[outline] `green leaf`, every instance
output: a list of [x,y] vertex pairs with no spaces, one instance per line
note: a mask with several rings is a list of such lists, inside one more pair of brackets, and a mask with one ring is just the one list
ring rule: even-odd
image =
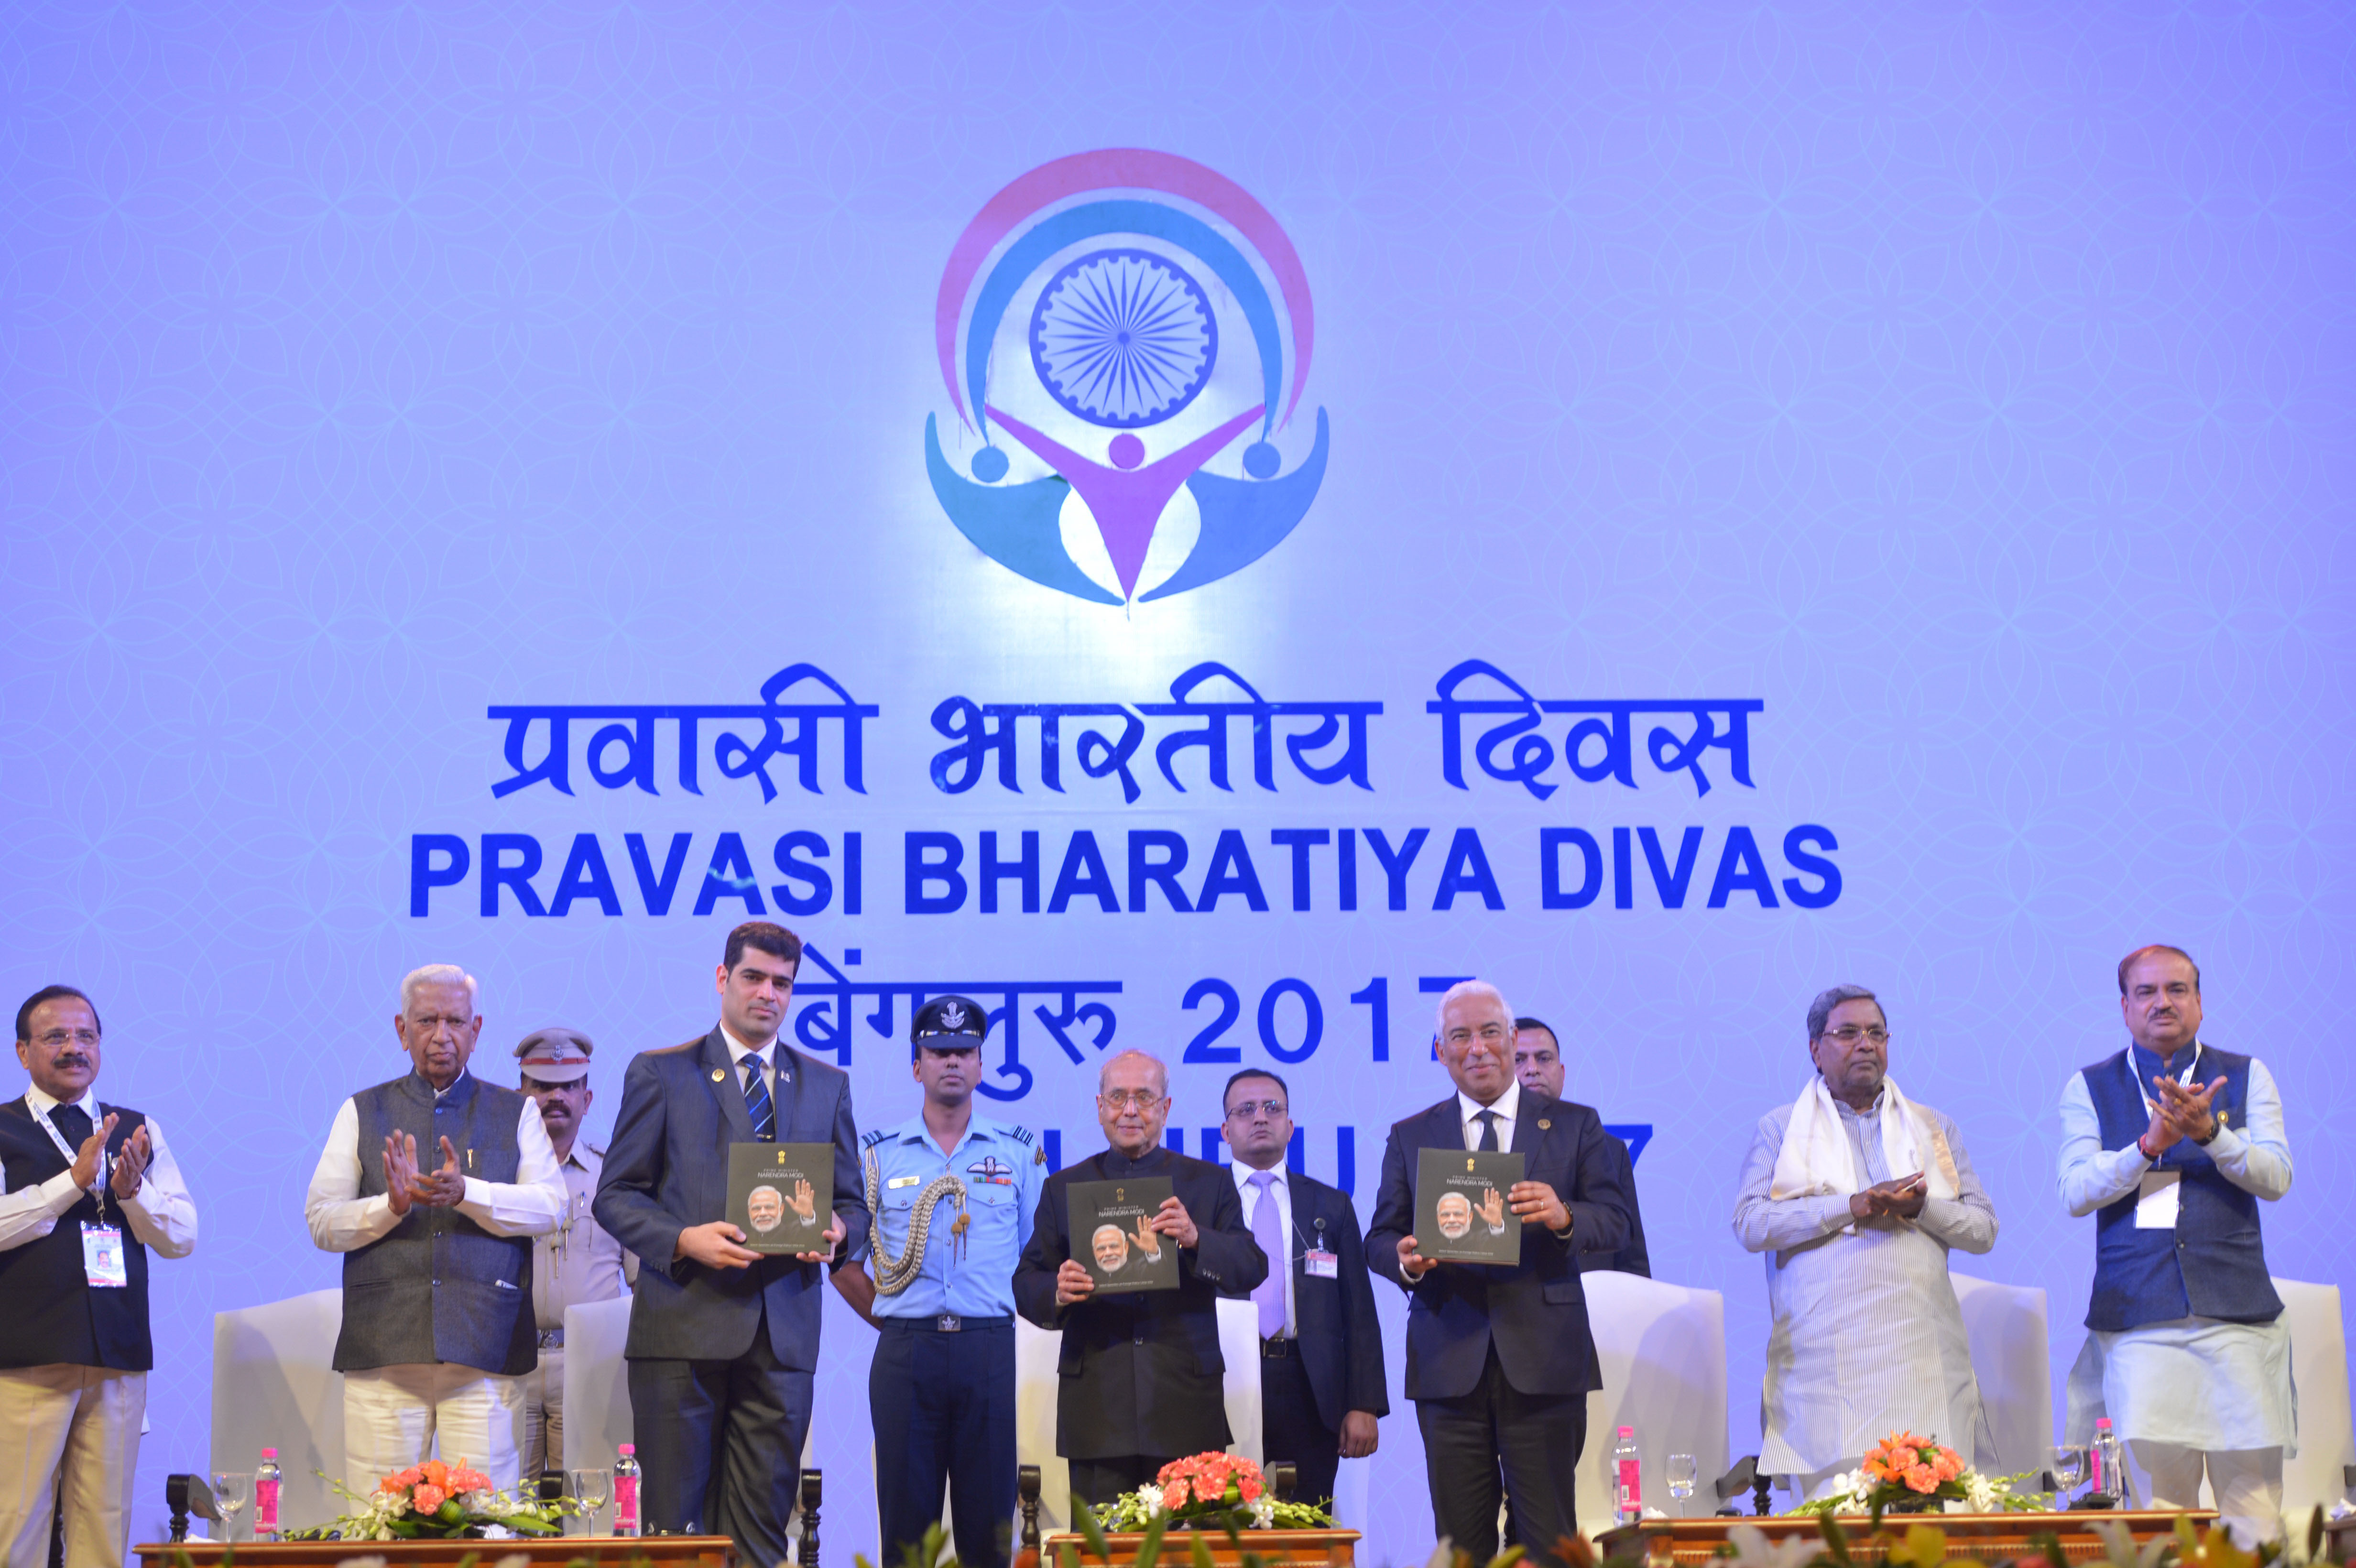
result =
[[2311,1563],[2322,1558],[2324,1539],[2327,1533],[2326,1515],[2323,1507],[2319,1503],[2312,1511],[2307,1533],[2307,1557]]
[[1168,1514],[1157,1514],[1147,1525],[1137,1549],[1132,1568],[1154,1568],[1158,1562],[1162,1541],[1168,1523]]
[[[1205,1534],[1200,1531],[1189,1531],[1190,1551],[1192,1568],[1215,1568],[1215,1561]],[[1233,1535],[1233,1526],[1229,1531]]]
[[1109,1563],[1109,1551],[1102,1530],[1092,1509],[1083,1503],[1074,1509],[1074,1522],[1087,1543],[1090,1552],[1100,1562]]
[[1827,1553],[1833,1562],[1844,1568],[1849,1568],[1851,1562],[1846,1533],[1830,1514],[1821,1514],[1817,1516],[1819,1530],[1826,1543]]
[[1080,1561],[1077,1552],[1069,1542],[1059,1543],[1057,1551],[1058,1568],[1080,1568]]
[[1526,1554],[1526,1548],[1518,1544],[1506,1548],[1490,1560],[1487,1568],[1513,1568]]

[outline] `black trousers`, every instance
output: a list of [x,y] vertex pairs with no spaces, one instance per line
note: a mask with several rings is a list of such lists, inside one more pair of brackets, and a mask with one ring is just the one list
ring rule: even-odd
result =
[[956,1333],[936,1332],[934,1320],[885,1317],[871,1366],[870,1395],[883,1563],[896,1563],[940,1518],[945,1486],[953,1515],[957,1558],[962,1568],[1001,1568],[1011,1558],[1016,1493],[1016,1407],[1015,1331],[1012,1319],[979,1327],[970,1319]]
[[1154,1481],[1161,1467],[1178,1456],[1125,1456],[1068,1460],[1071,1493],[1075,1502],[1099,1505],[1110,1502],[1120,1494]]
[[1554,1546],[1558,1537],[1577,1538],[1575,1477],[1586,1434],[1585,1396],[1519,1393],[1508,1384],[1492,1345],[1479,1384],[1462,1398],[1417,1401],[1436,1530],[1477,1563],[1487,1562],[1498,1550],[1497,1519],[1502,1493],[1509,1496],[1514,1533],[1536,1562],[1559,1563]]
[[1294,1342],[1284,1347],[1293,1353],[1274,1358],[1263,1354],[1260,1364],[1262,1390],[1263,1452],[1269,1462],[1290,1461],[1296,1467],[1295,1499],[1320,1504],[1332,1499],[1339,1463],[1338,1433],[1324,1426],[1318,1412],[1313,1390]]
[[744,1563],[773,1565],[788,1558],[786,1529],[798,1497],[800,1458],[812,1414],[813,1374],[785,1369],[774,1355],[765,1317],[748,1351],[733,1360],[631,1360],[627,1363],[635,1441],[642,1466],[642,1526],[648,1531],[725,1534],[734,1540]]

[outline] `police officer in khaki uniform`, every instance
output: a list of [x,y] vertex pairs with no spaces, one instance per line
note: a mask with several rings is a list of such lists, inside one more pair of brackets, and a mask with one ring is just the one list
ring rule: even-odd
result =
[[587,1037],[569,1029],[552,1026],[530,1034],[514,1049],[520,1064],[519,1090],[538,1104],[567,1190],[565,1216],[557,1230],[534,1241],[533,1285],[539,1349],[537,1369],[526,1376],[526,1414],[521,1471],[526,1479],[564,1469],[562,1399],[564,1312],[571,1306],[622,1297],[635,1282],[639,1265],[592,1217],[591,1209],[603,1163],[604,1149],[578,1140],[582,1121],[594,1096],[587,1083],[594,1046]]

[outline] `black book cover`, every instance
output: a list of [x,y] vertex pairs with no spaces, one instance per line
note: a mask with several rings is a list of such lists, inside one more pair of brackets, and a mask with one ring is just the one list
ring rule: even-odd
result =
[[1067,1193],[1072,1256],[1088,1269],[1098,1295],[1140,1291],[1174,1290],[1180,1285],[1175,1239],[1151,1231],[1149,1222],[1164,1200],[1173,1196],[1172,1179],[1164,1177],[1072,1183]]
[[1517,1152],[1477,1152],[1428,1147],[1420,1149],[1416,1193],[1416,1251],[1422,1256],[1442,1261],[1514,1265],[1520,1262],[1522,1221],[1507,1208],[1506,1194],[1525,1175],[1525,1157]]
[[731,1144],[727,1220],[744,1232],[744,1246],[763,1253],[793,1254],[827,1251],[823,1235],[830,1217],[835,1150],[830,1144],[749,1142]]

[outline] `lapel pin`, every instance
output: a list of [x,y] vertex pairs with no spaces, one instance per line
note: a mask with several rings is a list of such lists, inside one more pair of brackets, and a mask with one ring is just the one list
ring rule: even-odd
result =
[[1537,1127],[1542,1131],[1551,1130],[1551,1119],[1542,1118],[1537,1121]]
[[724,1070],[714,1068],[711,1073],[711,1081],[716,1083],[723,1082],[725,1077]]

